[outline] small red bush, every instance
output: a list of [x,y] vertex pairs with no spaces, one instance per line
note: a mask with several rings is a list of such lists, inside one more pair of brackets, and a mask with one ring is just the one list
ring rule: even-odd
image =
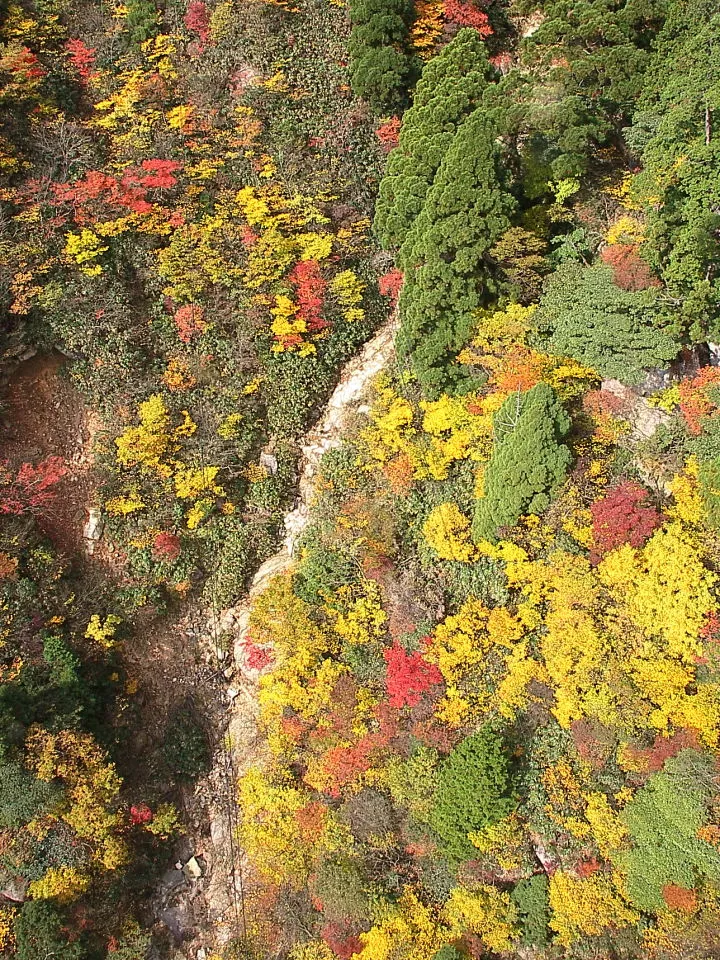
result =
[[641,486],[628,480],[619,484],[608,492],[605,497],[591,505],[594,544],[590,554],[592,562],[597,563],[604,554],[624,544],[628,544],[639,549],[662,523],[662,518],[655,508],[647,505],[648,492]]
[[647,263],[638,255],[638,244],[613,244],[605,247],[601,252],[600,257],[603,263],[612,268],[615,282],[622,289],[633,292],[661,285],[659,280],[653,275]]
[[399,709],[405,706],[413,707],[420,703],[423,694],[433,687],[442,683],[442,675],[437,666],[427,663],[420,652],[409,654],[396,643],[392,648],[385,650],[384,655],[387,667],[386,683],[389,701],[392,707]]

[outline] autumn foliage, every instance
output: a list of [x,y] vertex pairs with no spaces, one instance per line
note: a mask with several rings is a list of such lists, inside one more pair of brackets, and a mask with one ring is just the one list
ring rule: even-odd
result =
[[596,561],[604,554],[624,544],[637,548],[642,547],[647,540],[662,523],[662,518],[658,511],[648,503],[649,497],[647,490],[638,484],[628,481],[624,481],[613,488],[601,499],[594,502],[591,506],[593,526],[593,550],[592,555]]
[[50,457],[36,464],[24,463],[16,470],[11,469],[8,461],[0,462],[0,513],[17,515],[27,512],[40,512],[49,505],[57,494],[56,486],[68,472],[62,457]]
[[414,707],[419,703],[423,695],[442,682],[442,675],[436,666],[427,662],[420,651],[408,654],[401,645],[397,644],[384,652],[387,669],[386,685],[390,705],[398,709],[404,706]]
[[603,248],[600,255],[602,262],[612,268],[615,282],[621,288],[628,291],[638,291],[654,287],[660,286],[660,282],[652,273],[649,266],[639,255],[637,244],[609,244]]

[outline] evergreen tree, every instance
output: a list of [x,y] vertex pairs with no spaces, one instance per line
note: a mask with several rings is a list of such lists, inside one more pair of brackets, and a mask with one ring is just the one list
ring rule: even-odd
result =
[[375,211],[374,230],[382,246],[387,249],[400,247],[422,206],[439,167],[453,140],[458,127],[477,106],[486,84],[490,69],[484,44],[476,30],[463,29],[440,53],[426,64],[415,91],[413,106],[404,114],[398,145],[389,156],[385,175],[381,183]]
[[421,385],[428,395],[436,394],[456,382],[460,371],[453,361],[472,328],[474,312],[485,304],[497,288],[485,255],[509,225],[508,216],[514,206],[514,199],[503,189],[493,128],[479,107],[460,128],[438,171],[423,208],[408,234],[398,257],[406,277],[399,302],[402,323],[398,338],[399,355],[410,361]]
[[673,3],[664,29],[657,38],[655,58],[648,72],[648,83],[632,128],[627,135],[631,146],[641,152],[643,169],[634,182],[636,192],[647,199],[648,237],[645,247],[653,265],[673,297],[681,303],[678,313],[679,325],[694,340],[720,337],[720,274],[717,265],[720,260],[720,166],[720,13],[712,0]]
[[353,26],[349,44],[351,85],[354,93],[367,100],[376,112],[400,108],[412,74],[412,60],[407,51],[410,24],[413,18],[413,6],[410,0],[351,0],[350,13]]
[[653,319],[659,317],[658,292],[655,288],[635,292],[623,290],[615,284],[612,269],[604,264],[587,268],[573,262],[561,265],[548,281],[541,305],[534,318],[539,341],[543,349],[553,354],[571,357],[595,369],[604,377],[616,378],[627,383],[639,383],[645,369],[665,366],[678,354],[678,345],[670,334],[653,326]]
[[443,850],[454,861],[468,860],[477,854],[477,849],[469,842],[468,834],[498,822],[512,811],[516,802],[510,797],[510,776],[507,757],[501,738],[490,726],[486,725],[462,741],[450,754],[440,769],[430,817],[430,825],[438,836]]
[[[540,5],[544,15],[540,26],[523,43],[526,61],[535,68],[535,84],[527,103],[527,121],[532,132],[544,134],[547,144],[547,153],[555,178],[576,176],[584,173],[596,147],[619,138],[620,132],[628,122],[642,89],[644,72],[650,61],[650,42],[655,31],[662,25],[668,0],[546,0]],[[521,0],[520,6],[529,12],[538,8]]]
[[81,960],[88,955],[84,948],[77,942],[70,942],[63,928],[63,918],[57,909],[46,900],[29,900],[23,904],[22,910],[15,919],[14,928],[18,960]]
[[570,419],[548,384],[540,383],[525,393],[514,393],[505,401],[495,417],[495,443],[485,474],[485,496],[478,502],[472,530],[476,538],[493,539],[501,528],[514,526],[523,513],[541,513],[549,504],[551,495],[563,480],[571,460],[570,450],[561,441],[569,431]]

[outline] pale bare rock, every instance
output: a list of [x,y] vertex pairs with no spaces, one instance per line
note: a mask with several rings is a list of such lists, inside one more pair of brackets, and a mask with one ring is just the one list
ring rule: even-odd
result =
[[336,388],[329,400],[320,419],[308,433],[301,448],[301,459],[297,501],[295,507],[285,518],[286,539],[284,544],[288,554],[292,558],[298,542],[309,522],[311,506],[314,498],[315,478],[323,455],[341,444],[351,416],[356,415],[362,406],[367,411],[367,406],[364,402],[368,386],[394,356],[396,334],[399,322],[395,313],[391,318],[365,346],[358,356],[347,364]]
[[237,935],[238,904],[251,882],[236,835],[238,821],[243,812],[236,807],[236,782],[248,769],[265,761],[265,748],[258,729],[259,704],[257,698],[257,686],[261,671],[250,667],[247,662],[247,637],[252,600],[265,590],[273,578],[287,571],[292,566],[294,550],[309,521],[318,467],[324,453],[340,445],[352,417],[370,411],[366,401],[367,387],[393,357],[398,320],[395,314],[365,346],[358,356],[346,365],[321,417],[306,435],[303,443],[296,505],[285,517],[286,540],[282,548],[259,567],[245,597],[236,605],[215,615],[210,614],[204,631],[208,645],[217,652],[224,632],[233,638],[234,674],[227,692],[227,728],[206,783],[212,801],[208,804],[209,838],[208,863],[212,864],[202,881],[207,915],[213,926],[212,937],[214,947],[226,944]]

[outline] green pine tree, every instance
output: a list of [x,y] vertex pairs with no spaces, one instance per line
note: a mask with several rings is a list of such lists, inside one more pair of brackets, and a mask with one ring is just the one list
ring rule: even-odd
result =
[[440,768],[429,822],[440,841],[441,850],[452,860],[461,861],[472,858],[478,852],[468,839],[468,834],[482,829],[497,822],[510,813],[516,804],[510,795],[510,777],[508,761],[501,738],[490,726],[485,726],[465,739],[455,747]]
[[561,265],[548,281],[540,308],[534,316],[540,346],[549,353],[573,358],[599,372],[603,377],[615,378],[627,383],[637,383],[642,379],[643,371],[655,367],[664,367],[677,355],[679,346],[670,334],[652,325],[660,316],[658,292],[655,288],[634,292],[623,290],[615,284],[611,268],[602,264],[587,268],[574,262]]
[[351,0],[350,9],[352,28],[349,44],[351,85],[354,93],[367,101],[376,113],[401,108],[412,76],[413,61],[408,51],[410,26],[413,20],[414,8],[410,0]]
[[462,373],[455,360],[473,325],[475,312],[490,300],[497,287],[487,256],[489,249],[507,229],[515,201],[503,187],[493,127],[479,107],[460,128],[441,164],[420,215],[416,219],[398,255],[398,262],[405,272],[405,281],[400,299],[401,328],[398,339],[398,354],[410,362],[424,391],[431,396],[454,386]]
[[451,144],[459,126],[477,106],[487,83],[490,68],[484,44],[475,30],[463,29],[440,53],[426,64],[415,91],[413,106],[404,115],[398,145],[389,157],[385,175],[381,183],[375,211],[374,230],[384,249],[398,248],[402,245],[412,224],[419,213],[439,167]]
[[494,539],[501,528],[514,526],[523,513],[541,513],[549,505],[552,494],[564,479],[571,460],[570,450],[561,442],[570,429],[570,418],[549,386],[542,382],[525,393],[511,394],[495,416],[495,444],[485,474],[485,495],[478,503],[473,524],[475,538]]

